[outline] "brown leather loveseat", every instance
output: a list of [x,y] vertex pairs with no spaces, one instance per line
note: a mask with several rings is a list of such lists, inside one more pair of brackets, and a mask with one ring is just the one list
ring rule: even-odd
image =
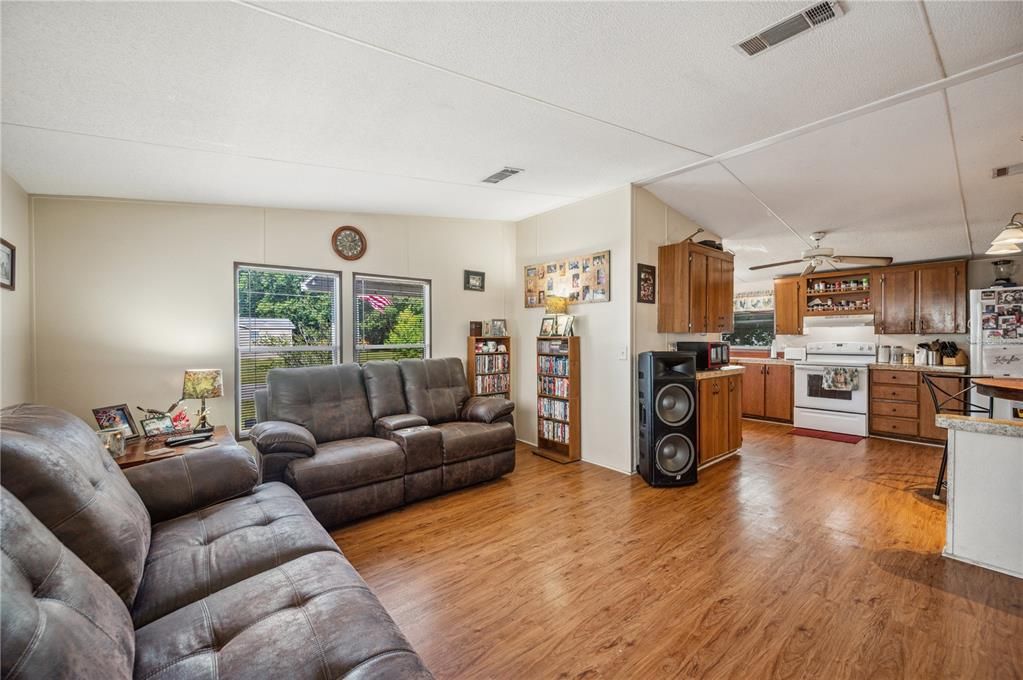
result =
[[282,483],[258,483],[258,466],[250,453],[238,445],[219,446],[121,471],[88,425],[65,411],[43,406],[23,405],[2,410],[0,421],[2,609],[0,678],[204,679],[365,678],[425,679],[432,677],[385,610],[295,492]]
[[261,455],[263,480],[281,480],[296,490],[314,514],[327,528],[512,472],[515,464],[515,434],[512,422],[513,402],[500,398],[470,397],[460,358],[410,359],[303,368],[271,369],[267,376],[267,388],[256,393],[258,423],[249,433]]

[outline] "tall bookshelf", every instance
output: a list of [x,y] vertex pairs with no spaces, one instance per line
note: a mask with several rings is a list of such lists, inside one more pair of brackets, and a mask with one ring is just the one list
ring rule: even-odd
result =
[[581,458],[580,357],[580,338],[576,336],[537,337],[537,436],[538,446],[534,453],[560,463],[571,463]]
[[[511,364],[512,338],[507,336],[467,336],[467,358],[466,365],[468,388],[472,396],[487,396],[511,398]],[[494,347],[495,351],[488,351],[490,347]]]

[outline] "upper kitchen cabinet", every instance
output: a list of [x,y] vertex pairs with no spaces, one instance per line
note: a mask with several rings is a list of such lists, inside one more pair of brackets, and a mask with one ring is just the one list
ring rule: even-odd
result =
[[802,281],[798,277],[774,279],[775,335],[797,335],[802,334],[802,303],[801,299]]
[[875,306],[875,332],[886,334],[943,334],[966,333],[967,303],[966,261],[958,260],[886,267],[875,272],[874,278],[879,303]]
[[734,261],[732,254],[703,246],[688,241],[659,247],[658,255],[658,333],[682,333],[731,332],[734,327],[733,309]]

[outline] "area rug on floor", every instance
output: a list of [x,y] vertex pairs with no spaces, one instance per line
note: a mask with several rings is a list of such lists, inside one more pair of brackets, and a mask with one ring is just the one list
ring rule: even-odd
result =
[[792,428],[788,434],[792,435],[809,437],[848,443],[855,444],[862,440],[863,437],[852,435],[822,431],[804,428]]

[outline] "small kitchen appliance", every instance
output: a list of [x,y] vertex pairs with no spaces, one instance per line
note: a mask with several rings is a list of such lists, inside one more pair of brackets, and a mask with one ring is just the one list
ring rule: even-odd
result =
[[867,436],[868,378],[868,365],[876,359],[876,344],[869,342],[814,342],[806,345],[806,358],[794,366],[795,388],[794,427],[861,436]]
[[728,365],[730,360],[729,351],[730,345],[726,342],[676,342],[675,351],[686,352],[694,352],[696,356],[696,370],[706,370],[720,368]]

